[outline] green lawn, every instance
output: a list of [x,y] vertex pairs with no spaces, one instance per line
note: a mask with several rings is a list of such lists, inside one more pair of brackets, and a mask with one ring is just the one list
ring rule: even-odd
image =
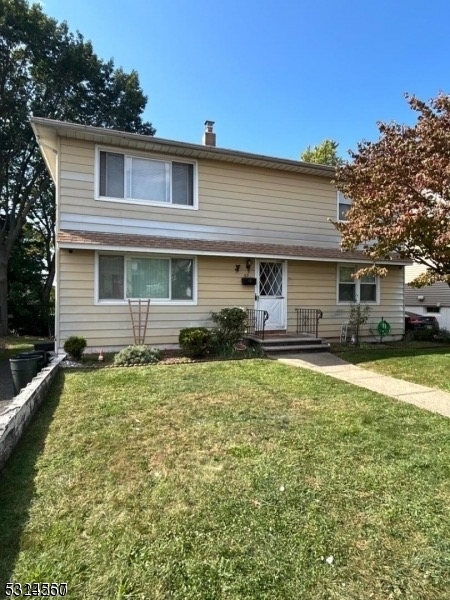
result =
[[433,348],[429,348],[429,342],[427,348],[415,347],[373,348],[369,349],[365,348],[341,351],[336,347],[334,353],[347,361],[365,368],[387,375],[450,392],[450,347],[444,347],[437,345]]
[[449,598],[450,562],[450,420],[323,376],[263,359],[140,368],[61,372],[33,424],[0,477],[0,582],[68,582],[68,599],[211,600],[359,600],[368,599],[443,600]]
[[33,350],[35,343],[46,341],[50,341],[49,339],[32,336],[21,336],[9,335],[7,336],[0,336],[0,360],[6,360],[13,357],[18,353]]

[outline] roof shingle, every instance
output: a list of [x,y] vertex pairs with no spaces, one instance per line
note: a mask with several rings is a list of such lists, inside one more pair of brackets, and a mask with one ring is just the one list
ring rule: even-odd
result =
[[[349,252],[344,252],[338,248],[321,248],[297,245],[284,245],[278,244],[212,240],[199,240],[130,234],[69,230],[60,230],[57,237],[58,244],[62,247],[84,246],[88,248],[99,249],[99,247],[144,248],[149,249],[185,251],[191,253],[230,255],[266,256],[274,258],[287,257],[298,260],[302,259],[348,261],[354,261],[364,263],[372,263],[371,259],[361,251]],[[384,263],[408,264],[408,262],[397,258],[388,259],[376,262]]]

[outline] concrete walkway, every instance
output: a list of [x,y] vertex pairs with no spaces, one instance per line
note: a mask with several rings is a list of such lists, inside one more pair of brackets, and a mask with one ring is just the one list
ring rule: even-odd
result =
[[287,354],[273,355],[269,357],[292,366],[301,367],[325,374],[358,386],[417,406],[426,410],[450,417],[450,393],[387,376],[353,365],[327,352],[315,353]]

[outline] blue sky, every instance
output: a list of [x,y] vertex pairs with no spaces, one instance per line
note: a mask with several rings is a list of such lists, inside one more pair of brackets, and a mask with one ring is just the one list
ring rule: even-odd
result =
[[339,142],[342,157],[361,140],[377,139],[376,121],[413,122],[414,117],[404,98],[405,91],[427,100],[442,91],[450,94],[450,2],[443,0],[422,1],[414,0],[314,0],[85,0],[43,0],[44,12],[60,21],[66,19],[72,31],[78,30],[91,41],[97,54],[104,59],[113,58],[116,66],[139,72],[141,85],[149,101],[144,115],[156,128],[159,137],[195,143],[201,143],[204,120],[214,120],[218,146],[294,159],[307,147],[330,137]]

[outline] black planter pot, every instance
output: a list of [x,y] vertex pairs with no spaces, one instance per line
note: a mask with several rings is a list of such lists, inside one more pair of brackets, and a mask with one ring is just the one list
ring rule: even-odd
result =
[[42,342],[34,344],[34,350],[36,351],[40,351],[53,352],[55,347],[55,346],[54,342]]
[[46,357],[46,353],[43,351],[35,351],[33,352],[26,352],[18,354],[15,358],[22,359],[29,359],[34,358],[37,362],[37,366],[38,366],[36,374],[47,364]]
[[33,378],[37,374],[38,368],[38,357],[31,357],[29,358],[13,358],[9,360],[11,373],[13,381],[14,395],[19,394],[20,390],[24,388]]

